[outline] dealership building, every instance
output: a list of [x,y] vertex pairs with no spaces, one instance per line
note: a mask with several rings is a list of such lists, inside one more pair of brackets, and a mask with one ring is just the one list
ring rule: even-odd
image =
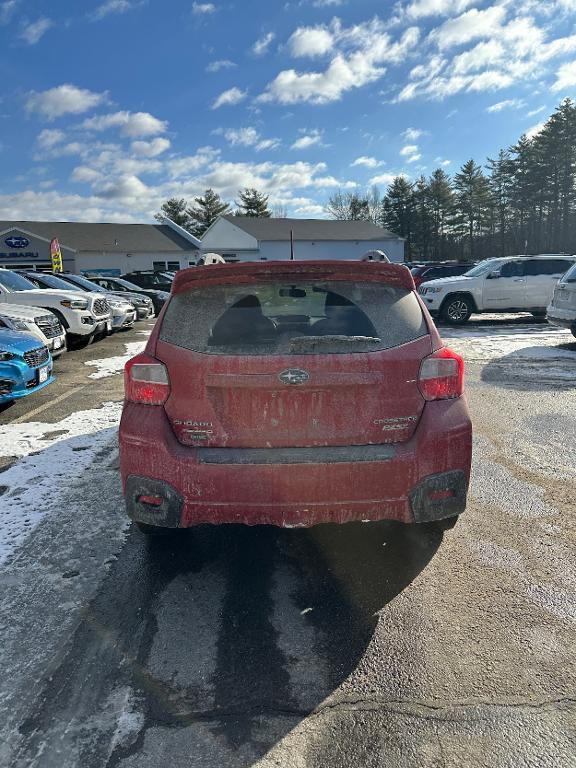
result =
[[177,270],[195,264],[199,256],[200,241],[171,221],[161,224],[130,224],[20,221],[0,221],[0,267],[15,269],[51,269],[50,243],[53,238],[57,238],[61,248],[64,270],[77,273],[87,270],[116,274],[148,269],[164,269]]
[[218,253],[228,262],[247,261],[269,261],[289,259],[292,249],[296,260],[359,259],[369,251],[382,250],[391,262],[402,262],[404,258],[404,239],[370,222],[310,219],[254,218],[226,215],[218,217],[200,240],[168,219],[158,224],[131,224],[23,221],[0,221],[0,268],[51,270],[50,242],[57,237],[61,250],[64,270],[76,273],[91,271],[114,275],[141,270],[179,270],[196,264],[201,256],[207,253]]

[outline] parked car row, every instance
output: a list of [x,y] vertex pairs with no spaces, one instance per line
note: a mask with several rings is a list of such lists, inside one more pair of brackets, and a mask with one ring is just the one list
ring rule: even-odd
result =
[[160,310],[165,299],[158,295],[151,296],[136,285],[134,291],[124,289],[117,292],[81,276],[67,273],[52,274],[33,271],[17,271],[0,268],[0,405],[31,394],[53,382],[53,360],[71,348],[84,346],[113,332],[131,328],[136,321],[151,318]]

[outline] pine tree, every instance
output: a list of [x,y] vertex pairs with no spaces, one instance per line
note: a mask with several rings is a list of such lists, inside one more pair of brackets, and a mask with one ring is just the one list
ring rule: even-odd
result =
[[464,254],[472,261],[476,255],[476,237],[482,235],[487,216],[487,212],[491,201],[489,184],[483,173],[482,168],[472,159],[465,163],[454,179],[455,199],[456,203],[455,208],[456,214],[455,223],[459,230],[462,241]]
[[428,183],[428,192],[432,221],[432,255],[435,260],[445,259],[447,254],[446,229],[453,210],[454,199],[449,176],[441,169],[435,169]]
[[235,215],[251,217],[271,217],[271,213],[268,207],[268,202],[269,196],[259,192],[254,188],[247,188],[239,191],[239,198],[240,202],[235,202],[238,209]]
[[218,194],[211,189],[207,189],[202,197],[193,198],[197,207],[192,206],[186,210],[190,220],[190,224],[192,233],[200,238],[204,233],[219,216],[229,211],[230,206],[222,200]]
[[406,240],[405,254],[409,259],[412,255],[414,218],[414,192],[413,185],[400,175],[392,181],[384,198],[382,209],[382,223],[388,229]]
[[160,222],[162,222],[164,218],[168,218],[176,224],[188,230],[190,226],[190,218],[187,212],[188,203],[185,199],[171,198],[162,204],[161,211],[155,214],[155,219]]
[[510,221],[513,213],[512,208],[512,199],[514,183],[514,164],[508,151],[501,149],[497,159],[488,159],[488,167],[490,171],[489,183],[491,194],[493,200],[496,223],[496,244],[494,255],[503,256],[507,255],[511,246],[510,241]]

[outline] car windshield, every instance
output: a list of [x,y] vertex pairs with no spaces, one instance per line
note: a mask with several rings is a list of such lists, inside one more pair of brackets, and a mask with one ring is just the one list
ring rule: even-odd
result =
[[81,289],[52,274],[43,273],[43,274],[34,275],[30,277],[30,280],[37,281],[40,287],[71,291],[80,291]]
[[111,285],[117,286],[121,288],[124,288],[131,291],[133,290],[137,292],[141,292],[143,290],[142,287],[121,278],[108,278]]
[[83,277],[76,275],[67,275],[63,282],[69,282],[82,288],[87,291],[105,293],[105,289],[89,280]]
[[6,270],[0,270],[0,285],[10,291],[14,291],[35,290],[37,286],[26,278],[16,273]]
[[463,274],[467,277],[477,277],[482,275],[493,270],[497,269],[504,263],[504,259],[489,259],[479,264]]
[[574,264],[566,273],[563,278],[563,281],[571,283],[572,282],[576,282],[576,264]]

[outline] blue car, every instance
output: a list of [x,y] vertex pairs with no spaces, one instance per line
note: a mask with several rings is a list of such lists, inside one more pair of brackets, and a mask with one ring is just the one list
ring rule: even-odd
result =
[[24,397],[45,387],[53,381],[52,370],[52,358],[47,347],[39,343],[38,339],[28,334],[0,328],[0,404]]

